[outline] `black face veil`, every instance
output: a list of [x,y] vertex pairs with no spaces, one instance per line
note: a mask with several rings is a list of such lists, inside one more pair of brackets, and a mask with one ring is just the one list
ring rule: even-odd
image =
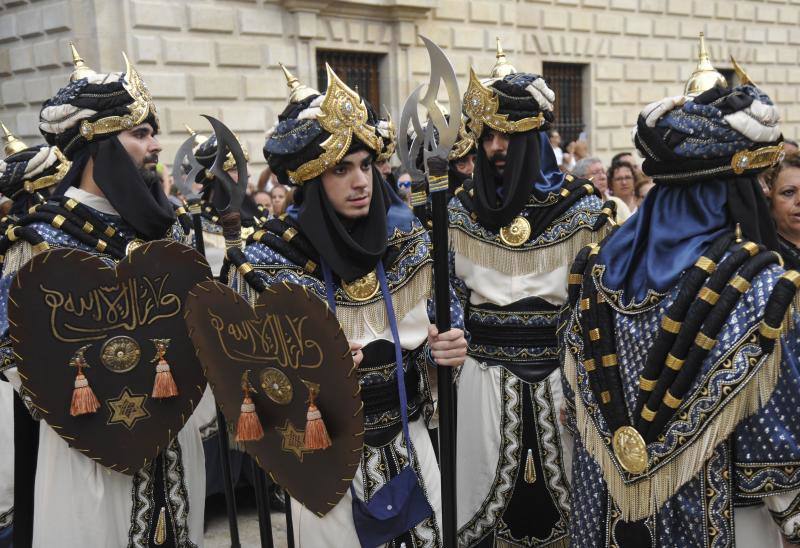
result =
[[506,164],[500,182],[496,177],[496,172],[481,143],[478,144],[475,169],[473,177],[475,186],[475,211],[482,225],[492,230],[497,230],[507,225],[522,211],[534,189],[536,178],[540,172],[539,142],[540,134],[537,130],[511,134],[506,157]]
[[159,181],[145,182],[131,158],[116,136],[90,143],[89,152],[94,163],[93,176],[96,183],[105,196],[124,221],[134,229],[139,236],[147,240],[153,240],[165,237],[176,219],[173,207],[165,194]]

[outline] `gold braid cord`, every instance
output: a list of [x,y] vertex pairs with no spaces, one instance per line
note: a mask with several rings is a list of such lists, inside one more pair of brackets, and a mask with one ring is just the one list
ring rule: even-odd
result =
[[324,151],[319,157],[303,164],[295,171],[288,171],[289,176],[297,185],[321,175],[326,170],[336,165],[346,154],[350,146],[354,134],[376,153],[380,153],[383,145],[382,139],[377,135],[376,128],[367,123],[368,111],[360,96],[343,83],[333,71],[330,66],[326,64],[329,84],[323,101],[320,107],[321,113],[316,119],[330,135],[321,145]]

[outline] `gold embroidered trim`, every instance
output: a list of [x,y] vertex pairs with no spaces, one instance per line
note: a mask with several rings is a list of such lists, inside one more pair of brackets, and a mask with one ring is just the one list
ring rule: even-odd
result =
[[765,168],[776,164],[782,161],[785,156],[784,143],[773,146],[763,147],[753,151],[747,150],[743,150],[736,153],[731,160],[731,167],[736,175],[740,174],[747,170]]
[[87,120],[81,121],[79,132],[82,137],[88,141],[92,141],[95,136],[118,132],[130,129],[142,123],[152,114],[158,126],[158,115],[150,93],[136,70],[129,61],[127,56],[123,53],[126,65],[126,72],[122,85],[134,101],[127,106],[129,114],[121,116],[110,116],[91,122]]
[[594,359],[588,359],[583,361],[584,368],[587,372],[591,372],[595,370],[596,368],[596,363]]
[[471,134],[477,141],[482,133],[484,124],[498,131],[505,133],[513,133],[524,132],[539,128],[544,122],[544,115],[540,112],[537,116],[526,118],[516,121],[510,121],[507,114],[498,114],[499,106],[499,99],[495,91],[483,85],[476,75],[474,70],[470,69],[469,84],[463,100],[464,110],[468,118],[468,127]]
[[368,124],[368,112],[363,100],[334,73],[330,66],[326,64],[329,85],[320,108],[321,112],[316,120],[330,136],[321,145],[324,151],[320,156],[301,165],[297,170],[288,172],[289,176],[297,185],[321,175],[325,170],[336,165],[346,154],[351,145],[353,134],[378,154],[383,147],[383,142],[372,125]]
[[656,412],[653,411],[648,408],[647,405],[644,405],[641,412],[641,417],[647,421],[652,422],[656,416]]

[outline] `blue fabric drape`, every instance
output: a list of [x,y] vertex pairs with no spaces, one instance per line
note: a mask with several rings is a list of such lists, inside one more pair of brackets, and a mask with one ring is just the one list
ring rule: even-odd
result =
[[656,186],[649,194],[636,213],[611,236],[602,247],[597,263],[606,267],[601,281],[605,287],[614,291],[622,291],[622,304],[627,307],[633,302],[641,302],[649,292],[665,293],[676,285],[681,274],[701,256],[712,242],[726,230],[731,230],[732,224],[726,208],[728,189],[724,181],[713,181],[698,185],[690,185],[683,187]]

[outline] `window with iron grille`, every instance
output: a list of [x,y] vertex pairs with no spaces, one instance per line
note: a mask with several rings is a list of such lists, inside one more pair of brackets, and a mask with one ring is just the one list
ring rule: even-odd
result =
[[330,64],[335,73],[352,89],[357,89],[360,94],[367,99],[378,113],[381,105],[380,96],[380,75],[379,66],[384,54],[330,50],[316,50],[318,89],[324,91],[327,85],[326,63]]
[[585,65],[579,64],[545,62],[543,66],[543,76],[548,85],[554,92],[556,96],[555,107],[555,121],[554,128],[561,134],[562,148],[572,141],[577,140],[581,132],[585,130],[583,92],[584,94],[584,79]]

